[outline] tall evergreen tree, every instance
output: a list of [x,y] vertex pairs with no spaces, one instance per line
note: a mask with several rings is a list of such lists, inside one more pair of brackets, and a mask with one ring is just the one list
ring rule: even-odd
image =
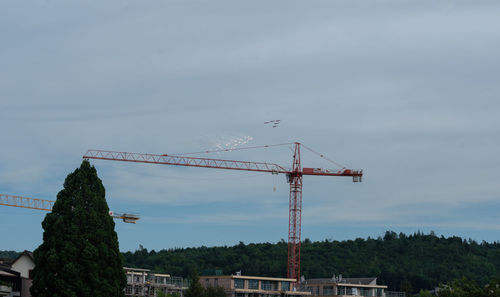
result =
[[109,209],[105,199],[105,189],[97,174],[96,169],[85,159],[79,168],[67,176],[63,189],[59,192],[51,213],[47,214],[42,224],[44,230],[43,237],[43,243],[34,251],[35,265],[33,282],[30,293],[35,297],[123,297],[126,281],[113,220],[109,213]]
[[188,289],[184,292],[184,297],[203,297],[205,292],[205,290],[202,286],[200,282],[200,279],[198,274],[197,271],[194,271],[191,276],[190,281],[190,285]]
[[203,296],[206,297],[226,297],[227,295],[223,287],[215,287],[209,286],[211,287],[206,288]]

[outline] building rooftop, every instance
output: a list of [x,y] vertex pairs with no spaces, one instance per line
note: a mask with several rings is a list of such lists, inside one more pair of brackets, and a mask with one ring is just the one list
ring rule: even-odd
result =
[[148,272],[151,270],[149,269],[135,268],[123,267],[124,270],[131,271],[135,271]]
[[346,284],[350,284],[371,285],[376,285],[376,282],[377,278],[375,277],[369,277],[367,278],[325,278],[309,279],[305,280],[304,284],[305,283],[313,284],[314,283],[331,283]]
[[377,277],[357,278],[350,278],[334,277],[332,278],[325,278],[309,279],[305,280],[300,284],[305,285],[311,285],[332,284],[348,286],[353,287],[370,287],[383,288],[387,288],[387,286],[377,284]]
[[16,271],[12,270],[11,270],[9,266],[1,265],[0,266],[0,275],[4,276],[15,277],[19,277],[20,275],[20,273]]
[[255,276],[235,275],[208,275],[204,276],[200,276],[200,278],[216,278],[220,279],[223,278],[242,279],[247,279],[262,280],[279,281],[283,281],[296,282],[296,280],[294,279],[286,278],[266,277]]
[[171,277],[170,274],[160,273],[151,272],[151,270],[149,269],[135,268],[123,267],[127,274],[143,274],[151,276],[161,277],[165,277],[167,278]]
[[15,259],[9,258],[0,258],[0,265],[10,266],[14,260]]
[[24,256],[28,256],[34,263],[34,256],[33,252],[26,250],[25,250],[17,256],[16,259],[15,259],[11,262],[14,263],[19,259]]

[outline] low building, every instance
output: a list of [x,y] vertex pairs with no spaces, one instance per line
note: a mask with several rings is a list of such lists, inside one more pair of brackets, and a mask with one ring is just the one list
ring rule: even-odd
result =
[[324,296],[333,297],[350,296],[373,297],[386,297],[387,286],[383,285],[377,285],[377,277],[369,278],[343,278],[341,276],[328,279],[327,278],[321,279],[309,279],[302,282],[301,285],[304,290],[311,292],[312,296]]
[[0,258],[0,265],[7,266],[9,266],[9,268],[12,263],[14,259],[8,258]]
[[125,296],[138,297],[156,297],[159,290],[165,293],[172,293],[176,292],[182,294],[182,290],[186,290],[188,285],[187,281],[179,277],[172,277],[168,274],[152,273],[149,269],[131,268],[124,267],[127,279],[127,285],[125,289]]
[[30,289],[32,282],[33,277],[32,272],[35,266],[34,257],[33,253],[29,251],[25,250],[13,261],[11,265],[11,269],[20,273],[21,281],[21,297],[31,297]]
[[304,292],[295,289],[296,280],[287,278],[258,277],[254,276],[230,275],[218,275],[214,276],[200,276],[200,282],[203,287],[222,287],[225,291],[228,297],[276,297],[285,296],[294,297],[311,296],[311,292]]
[[[33,253],[25,250],[16,257],[18,258],[11,260],[2,259],[0,266],[0,283],[3,283],[2,288],[0,291],[0,297],[8,296],[31,297],[30,290],[32,282],[32,271],[35,266]],[[11,292],[8,294],[4,291],[9,287],[4,284],[7,283],[11,284],[10,288]]]
[[9,268],[9,266],[1,265],[0,263],[0,297],[16,297],[21,296],[21,285],[22,283],[20,273]]

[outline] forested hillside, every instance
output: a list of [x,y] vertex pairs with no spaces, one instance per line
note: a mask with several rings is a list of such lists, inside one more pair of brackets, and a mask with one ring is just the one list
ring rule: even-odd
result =
[[[334,274],[341,274],[345,277],[378,277],[379,283],[390,285],[390,289],[417,292],[421,289],[432,289],[440,283],[445,283],[464,277],[480,284],[486,284],[495,276],[500,276],[500,243],[481,243],[456,237],[439,237],[433,234],[416,233],[411,235],[399,234],[388,231],[384,237],[341,241],[328,241],[312,242],[306,239],[302,244],[301,271],[306,278],[330,277]],[[286,275],[287,242],[283,241],[277,243],[241,244],[229,247],[219,247],[179,248],[156,251],[149,251],[141,246],[136,252],[124,252],[125,266],[151,269],[160,272],[166,272],[176,276],[189,276],[192,271],[221,270],[225,274],[232,274],[241,270],[244,275],[253,275],[282,277]],[[16,257],[16,252],[0,252],[0,258]]]
[[4,258],[8,259],[12,259],[16,258],[19,254],[19,252],[13,251],[0,251],[0,259]]
[[[487,284],[492,277],[500,275],[500,243],[481,243],[456,237],[438,237],[433,234],[416,233],[412,235],[398,234],[388,231],[384,237],[341,241],[330,241],[312,242],[306,239],[302,244],[301,271],[305,278],[330,277],[334,274],[341,274],[345,277],[378,277],[380,283],[389,285],[391,290],[417,291],[421,289],[432,289],[440,283],[445,283],[464,276],[481,284]],[[283,241],[277,243],[246,244],[242,243],[231,247],[206,247],[149,251],[142,247],[137,251],[124,253],[126,265],[166,272],[180,276],[187,276],[194,268],[201,272],[211,269],[221,269],[225,275],[241,270],[244,275],[277,276],[286,276],[287,243]]]

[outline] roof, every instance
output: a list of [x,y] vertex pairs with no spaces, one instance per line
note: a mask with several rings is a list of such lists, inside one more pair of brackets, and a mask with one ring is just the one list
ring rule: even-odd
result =
[[10,267],[4,265],[0,265],[0,274],[1,276],[16,277],[20,277],[20,272],[15,271],[10,269]]
[[9,258],[0,258],[0,265],[10,266],[14,260],[15,259]]
[[370,277],[366,278],[342,278],[338,279],[334,278],[328,278],[308,279],[302,283],[306,284],[317,284],[330,283],[341,284],[362,285],[377,285],[376,280],[377,282],[377,277]]
[[5,271],[4,271],[0,269],[0,276],[6,276],[15,277],[16,275],[12,273]]
[[34,256],[33,252],[26,250],[23,251],[23,252],[19,254],[17,258],[12,261],[12,265],[14,263],[23,256],[28,256],[34,263]]
[[381,285],[377,285],[377,277],[349,277],[345,278],[314,278],[306,280],[301,284],[332,284],[352,286],[362,286],[366,287],[367,286],[374,287],[387,288],[387,286]]
[[214,275],[210,276],[200,276],[200,279],[211,278],[217,278],[222,279],[220,278],[245,279],[259,280],[270,281],[281,281],[296,282],[296,280],[295,279],[285,278],[265,277],[252,276],[236,275]]
[[123,267],[123,269],[128,271],[143,272],[148,272],[151,270],[149,269],[135,268]]
[[377,278],[375,277],[370,277],[368,278],[344,278],[339,282],[342,283],[356,284],[369,285],[376,285]]
[[148,269],[136,268],[123,267],[127,274],[143,274],[151,276],[162,277],[171,277],[170,274],[160,273],[155,273],[150,271],[152,270]]
[[150,273],[151,276],[161,277],[165,277],[169,278],[170,276],[170,274],[154,273]]

